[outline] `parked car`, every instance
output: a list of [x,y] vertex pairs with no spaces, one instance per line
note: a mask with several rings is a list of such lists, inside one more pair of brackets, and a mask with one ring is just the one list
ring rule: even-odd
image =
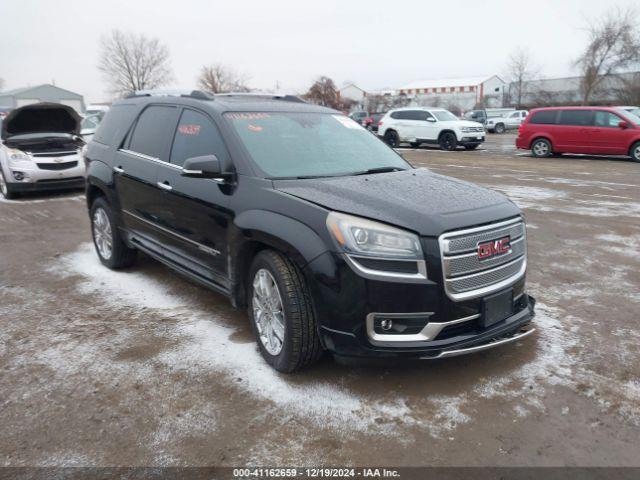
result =
[[488,120],[492,118],[499,118],[505,116],[511,112],[515,111],[515,108],[488,108],[486,109],[481,109],[473,110],[469,111],[464,114],[464,119],[477,122],[486,125]]
[[197,91],[179,96],[140,96],[118,101],[107,114],[87,148],[88,174],[87,202],[97,256],[105,266],[116,269],[132,265],[139,249],[182,274],[230,298],[234,306],[247,309],[262,357],[275,369],[288,373],[313,363],[325,349],[342,359],[359,357],[435,359],[470,353],[519,340],[533,331],[534,301],[525,291],[526,251],[525,224],[519,208],[500,193],[414,167],[360,126],[338,112],[287,96],[207,95]]
[[477,148],[485,139],[485,131],[483,126],[476,122],[460,120],[447,110],[439,108],[410,107],[390,111],[379,121],[378,134],[388,144],[393,147],[398,147],[402,142],[410,143],[412,147],[416,148],[423,144],[437,144],[444,150],[454,150],[459,144],[470,150]]
[[518,129],[528,114],[528,111],[524,110],[513,111],[503,116],[487,119],[485,126],[488,132],[495,133],[504,133],[505,131]]
[[369,117],[369,113],[365,111],[355,111],[349,114],[349,118],[353,119],[355,121],[360,124],[362,124],[364,120],[368,117]]
[[363,120],[362,125],[370,131],[377,132],[378,128],[379,122],[386,113],[375,113],[368,117]]
[[634,106],[622,106],[624,107],[619,107],[631,113],[637,117],[640,117],[640,107]]
[[520,128],[516,142],[517,148],[531,150],[534,157],[547,157],[553,154],[569,153],[607,155],[627,155],[636,161],[640,161],[640,118],[632,113],[622,108],[610,107],[553,107],[532,110]]
[[89,115],[82,119],[81,123],[81,127],[80,134],[85,142],[89,142],[92,138],[96,131],[104,115],[96,114],[94,115]]
[[12,107],[0,107],[0,120],[6,117],[8,114],[12,109]]
[[80,127],[80,118],[73,108],[65,105],[53,103],[38,103],[13,109],[2,122],[0,153],[0,191],[5,198],[12,198],[21,192],[67,188],[82,188],[85,183],[85,169],[80,149],[85,144],[79,135]]
[[101,119],[102,119],[110,107],[104,104],[88,104],[85,113],[86,117],[96,115]]

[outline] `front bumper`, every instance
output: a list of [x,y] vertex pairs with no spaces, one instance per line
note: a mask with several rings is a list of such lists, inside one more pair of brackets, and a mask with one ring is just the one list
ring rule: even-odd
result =
[[478,135],[469,134],[465,134],[464,136],[460,138],[459,143],[465,145],[478,145],[484,142],[485,140],[485,136],[484,134]]
[[10,190],[14,192],[30,192],[47,191],[69,189],[80,189],[85,187],[85,178],[81,176],[81,177],[46,180],[42,180],[34,182],[8,182],[7,184]]
[[[9,164],[5,170],[5,178],[10,189],[15,192],[23,192],[46,191],[62,189],[83,188],[85,184],[86,171],[83,160],[79,154],[66,156],[53,160],[54,157],[32,157],[30,161],[20,162]],[[23,178],[17,181],[16,172]]]

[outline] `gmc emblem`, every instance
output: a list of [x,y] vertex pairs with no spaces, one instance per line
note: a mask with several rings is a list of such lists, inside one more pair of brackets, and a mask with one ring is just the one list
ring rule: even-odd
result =
[[505,254],[509,252],[511,248],[510,243],[510,235],[498,240],[481,243],[478,244],[477,251],[478,259],[483,260],[499,255]]

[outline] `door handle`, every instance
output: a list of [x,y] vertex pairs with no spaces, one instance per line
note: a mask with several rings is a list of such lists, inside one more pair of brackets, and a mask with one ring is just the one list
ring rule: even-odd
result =
[[157,182],[157,186],[162,189],[167,191],[171,191],[172,190],[172,186],[170,184],[165,181],[166,182]]
[[117,166],[113,168],[114,172],[120,174],[124,173],[124,169],[120,166]]

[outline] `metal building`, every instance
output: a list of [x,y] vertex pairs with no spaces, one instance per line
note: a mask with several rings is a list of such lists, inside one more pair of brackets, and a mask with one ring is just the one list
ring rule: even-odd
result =
[[50,102],[59,103],[70,106],[80,113],[84,112],[85,108],[84,100],[82,95],[56,86],[51,84],[44,84],[35,86],[20,88],[8,91],[0,92],[0,107],[18,108],[22,106],[40,102]]

